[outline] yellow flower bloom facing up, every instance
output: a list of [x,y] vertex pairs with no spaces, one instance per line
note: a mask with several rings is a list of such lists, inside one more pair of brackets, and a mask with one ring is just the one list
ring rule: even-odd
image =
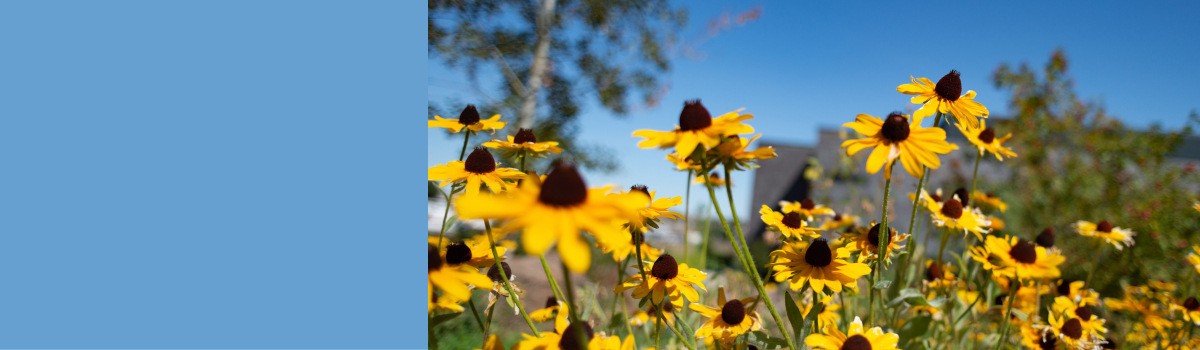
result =
[[1061,314],[1057,314],[1052,311],[1049,315],[1050,327],[1047,328],[1049,335],[1054,336],[1058,342],[1063,343],[1067,349],[1091,349],[1098,348],[1104,341],[1103,337],[1087,329],[1088,325],[1079,318],[1073,315]]
[[977,117],[987,118],[989,113],[986,107],[975,100],[976,92],[970,89],[962,96],[962,84],[959,72],[952,70],[935,84],[928,78],[914,78],[910,77],[911,83],[898,85],[897,92],[909,95],[915,95],[911,99],[912,104],[922,104],[921,108],[914,112],[914,116],[918,121],[935,113],[952,114],[955,118],[958,124],[964,124],[973,127],[978,127],[979,123]]
[[1051,305],[1050,312],[1066,318],[1074,317],[1079,319],[1082,327],[1083,332],[1093,334],[1099,337],[1103,337],[1107,330],[1104,326],[1105,320],[1096,315],[1093,307],[1089,305],[1080,303],[1064,296],[1058,296]]
[[478,194],[481,186],[485,185],[493,192],[503,192],[511,185],[507,181],[521,179],[525,174],[516,169],[498,167],[494,158],[485,148],[477,148],[463,161],[454,161],[429,168],[428,173],[428,180],[439,181],[439,187],[455,182],[465,182],[466,196],[474,196]]
[[856,316],[853,322],[851,322],[845,334],[834,325],[825,327],[819,334],[811,334],[804,339],[805,344],[813,349],[826,350],[860,349],[881,350],[898,350],[898,334],[886,332],[880,327],[865,329],[860,318]]
[[682,297],[691,302],[699,301],[699,295],[696,289],[706,290],[703,283],[706,273],[694,268],[689,267],[686,263],[680,265],[670,254],[664,254],[647,266],[645,281],[641,273],[636,273],[614,289],[617,294],[629,289],[634,289],[632,296],[637,299],[641,299],[649,295],[652,304],[658,305],[663,303],[664,298],[668,298],[677,307],[683,307]]
[[468,130],[472,132],[476,132],[484,130],[490,130],[494,133],[497,130],[501,129],[505,126],[505,122],[500,121],[501,116],[497,114],[487,119],[481,119],[479,112],[474,105],[468,105],[460,114],[459,119],[449,119],[434,115],[434,119],[428,121],[428,128],[443,128],[447,129],[453,133],[457,133],[464,130]]
[[696,338],[708,341],[718,341],[725,345],[731,344],[735,338],[745,333],[761,329],[762,322],[755,308],[757,304],[757,298],[751,297],[740,299],[727,300],[723,288],[718,288],[717,307],[712,307],[698,303],[689,304],[690,309],[709,319],[695,332]]
[[1011,236],[1007,237],[987,236],[982,246],[971,247],[970,256],[986,269],[993,271],[994,276],[999,276],[1024,280],[1031,279],[1052,279],[1061,276],[1058,266],[1064,262],[1065,258],[1056,252],[1050,251],[1029,241]]
[[970,200],[979,205],[985,207],[993,208],[1002,212],[1006,212],[1008,205],[999,197],[985,192],[975,191],[972,195]]
[[[850,251],[859,253],[860,261],[873,261],[878,254],[879,248],[879,237],[880,225],[872,221],[869,229],[863,228],[848,231],[842,234],[842,238],[847,242],[847,247]],[[890,258],[890,255],[898,252],[904,250],[904,242],[911,236],[908,234],[897,234],[898,231],[890,226],[887,233],[887,246],[884,251],[885,259]]]
[[[443,259],[435,246],[429,244],[428,253],[428,282],[429,308],[430,312],[440,307],[445,308],[447,302],[455,301],[462,302],[471,298],[471,288],[490,286],[492,282],[488,277],[469,265],[461,264],[451,264]],[[440,291],[440,295],[435,296],[435,290]]]
[[845,247],[831,248],[827,240],[823,238],[817,238],[810,242],[786,242],[777,250],[773,251],[769,256],[775,261],[766,265],[775,271],[775,278],[776,282],[789,281],[791,290],[798,290],[807,284],[817,293],[826,294],[827,289],[833,293],[839,293],[846,287],[857,284],[858,279],[870,273],[871,267],[866,264],[849,261],[850,250]]
[[558,147],[559,142],[553,141],[548,141],[538,142],[532,130],[522,128],[514,135],[507,136],[507,141],[501,140],[493,140],[482,143],[482,146],[499,150],[514,151],[525,151],[529,155],[534,156],[538,156],[544,153],[561,153],[562,149]]
[[657,223],[664,219],[676,220],[684,218],[682,214],[670,210],[670,208],[682,204],[682,199],[678,196],[672,197],[656,198],[656,192],[648,190],[647,186],[641,185],[635,185],[630,188],[629,195],[642,195],[647,196],[647,206],[640,208],[636,211],[637,215],[636,219],[629,221],[629,226],[640,232],[644,232],[648,226],[658,228]]
[[874,147],[866,162],[866,170],[873,175],[885,166],[890,168],[895,160],[899,159],[905,170],[914,177],[920,177],[925,167],[936,169],[940,166],[939,154],[948,154],[958,146],[947,142],[945,131],[938,127],[924,128],[920,126],[919,120],[915,120],[910,123],[908,116],[898,113],[892,113],[882,120],[866,114],[859,114],[854,122],[844,124],[843,126],[854,130],[866,138],[846,140],[840,146],[846,149],[847,156],[852,156],[862,150]]
[[992,153],[1000,162],[1007,158],[1014,158],[1018,156],[1011,148],[1003,146],[1004,142],[1012,138],[1012,134],[1010,133],[997,137],[995,129],[986,127],[986,121],[981,121],[978,126],[974,127],[961,123],[956,124],[958,128],[971,144],[977,148],[980,156],[988,152]]
[[679,125],[672,131],[660,131],[644,129],[633,132],[633,136],[644,138],[637,146],[641,148],[674,148],[675,153],[684,157],[689,157],[697,148],[702,151],[716,147],[720,144],[722,137],[743,134],[752,133],[755,129],[742,122],[753,118],[750,114],[741,114],[739,110],[727,113],[713,119],[708,110],[697,100],[686,102],[679,118]]
[[1193,245],[1192,248],[1193,252],[1189,253],[1186,258],[1188,262],[1192,265],[1197,274],[1200,274],[1200,245]]
[[542,181],[530,176],[524,180],[519,188],[496,195],[466,196],[456,202],[457,211],[462,219],[498,219],[507,221],[497,230],[504,232],[523,230],[520,241],[523,249],[531,255],[544,255],[555,243],[562,260],[572,272],[582,272],[587,270],[591,261],[591,249],[581,232],[586,231],[599,240],[613,239],[626,233],[613,221],[636,219],[636,210],[647,205],[645,195],[611,195],[609,187],[588,189],[582,177],[573,165],[561,161]]
[[1123,248],[1134,244],[1133,237],[1137,234],[1131,230],[1114,226],[1106,220],[1102,220],[1097,223],[1082,220],[1076,222],[1073,226],[1077,233],[1085,237],[1099,238],[1105,242],[1111,244],[1118,250],[1123,250]]
[[795,211],[785,211],[786,214],[771,209],[767,205],[763,205],[760,210],[760,218],[768,228],[780,232],[786,237],[795,239],[802,237],[815,238],[821,236],[816,228],[808,226],[806,221],[802,219],[803,215]]
[[953,231],[960,231],[964,234],[973,233],[977,239],[982,240],[984,235],[989,232],[992,224],[985,215],[976,208],[964,206],[957,195],[951,197],[940,203],[923,190],[922,190],[920,203],[931,213],[932,221],[936,226]]

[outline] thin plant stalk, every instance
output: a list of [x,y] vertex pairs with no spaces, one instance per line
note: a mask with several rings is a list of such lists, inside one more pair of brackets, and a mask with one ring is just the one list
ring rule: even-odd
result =
[[967,194],[968,197],[972,196],[976,190],[977,177],[980,163],[982,156],[982,152],[977,152],[976,154],[973,173],[971,181],[971,192]]
[[[438,241],[438,250],[442,249],[444,240],[444,236],[447,226],[449,210],[451,205],[452,198],[456,191],[454,191],[452,186],[451,192],[446,197],[446,207],[444,211],[441,228]],[[465,158],[465,152],[471,133],[469,130],[464,133],[464,142],[458,160],[461,161]]]
[[[664,324],[668,327],[685,347],[690,350],[694,350],[693,345],[688,342],[681,332],[677,330],[675,326],[667,322],[661,311],[663,302],[670,302],[665,298],[656,309],[656,313],[659,323]],[[678,321],[678,315],[677,318]]]
[[556,299],[559,301],[565,302],[566,300],[558,284],[551,271],[548,263],[546,260],[544,255],[538,255],[539,259],[544,272],[547,277],[548,282]]
[[478,325],[482,333],[486,342],[487,334],[487,329],[484,324],[478,312],[474,302],[473,298],[467,301],[470,310],[472,314],[474,319]]
[[[922,166],[922,174],[919,180],[918,184],[912,205],[912,210],[910,216],[910,222],[908,228],[908,232],[913,239],[909,243],[903,266],[903,271],[907,271],[911,265],[917,243],[924,243],[924,239],[917,240],[916,231],[914,231],[918,209],[918,205],[925,185],[931,169]],[[943,116],[940,112],[934,118],[933,126],[936,127],[940,124]],[[906,280],[907,276],[903,275]],[[902,281],[906,283],[908,281]]]
[[690,224],[690,193],[691,185],[692,171],[690,168],[687,172],[687,177],[685,183],[685,199],[684,203],[685,207],[684,219],[683,244],[684,247],[683,252],[683,262],[690,262],[689,257],[689,253],[690,247],[689,242],[690,230],[689,232]]
[[997,342],[995,349],[1000,349],[1003,343],[1007,343],[1007,337],[1011,322],[1010,317],[1011,312],[1016,300],[1016,294],[1020,285],[1019,274],[1011,282],[1010,292],[1006,298],[1008,302],[1006,309],[1002,317],[1001,334]]
[[876,279],[876,275],[882,277],[882,270],[884,263],[884,254],[891,241],[887,237],[889,232],[888,221],[888,203],[890,199],[891,175],[894,165],[894,163],[886,167],[884,195],[882,205],[882,214],[878,236],[878,250],[874,268],[871,272],[868,311],[868,323],[873,322],[874,308],[874,302],[879,290],[875,287]]
[[709,235],[711,220],[711,215],[705,215],[705,216],[702,240],[700,249],[698,253],[700,254],[699,267],[702,269],[706,268],[708,252]]
[[509,295],[513,300],[518,311],[532,332],[537,335],[539,332],[531,319],[528,315],[525,308],[519,298],[515,293],[507,273],[503,269],[496,246],[496,243],[493,237],[490,221],[484,218],[485,231],[489,241],[490,246],[494,259],[494,266],[500,276],[504,286]]
[[569,271],[565,263],[560,258],[560,265],[562,273],[564,276],[564,281],[565,289],[564,294],[569,305],[571,322],[579,322],[580,320],[578,307],[575,301],[573,289]]

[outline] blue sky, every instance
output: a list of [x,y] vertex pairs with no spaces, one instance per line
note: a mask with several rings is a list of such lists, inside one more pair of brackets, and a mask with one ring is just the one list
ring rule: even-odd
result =
[[[660,105],[619,119],[590,103],[581,115],[582,141],[606,144],[622,162],[622,170],[609,174],[587,173],[589,184],[646,184],[664,194],[683,195],[682,174],[674,172],[664,159],[665,151],[637,149],[630,133],[639,128],[672,129],[684,99],[700,98],[714,114],[744,107],[757,117],[751,122],[768,141],[801,144],[815,142],[818,128],[835,128],[859,113],[879,115],[912,108],[907,97],[894,91],[912,75],[937,79],[953,68],[962,72],[964,87],[979,92],[978,100],[999,117],[1007,114],[1007,94],[994,89],[990,77],[998,64],[1027,62],[1038,69],[1056,48],[1064,48],[1070,60],[1069,74],[1075,79],[1077,93],[1085,99],[1105,105],[1110,113],[1138,128],[1157,123],[1173,128],[1183,125],[1189,112],[1200,108],[1200,67],[1200,47],[1193,42],[1200,34],[1200,24],[1193,16],[1200,12],[1200,3],[1176,1],[1148,5],[1136,2],[989,2],[969,4],[945,1],[925,3],[781,2],[729,4],[720,1],[684,2],[691,14],[683,38],[703,36],[708,21],[726,12],[739,13],[761,5],[763,12],[758,21],[728,30],[699,46],[703,59],[676,57],[668,77],[672,89]],[[466,78],[431,59],[429,74],[429,100],[475,100]],[[460,139],[429,131],[429,166],[456,158]],[[734,186],[741,214],[751,213],[749,185]],[[751,173],[736,174],[733,181],[749,184]],[[445,111],[455,117],[458,111]]]

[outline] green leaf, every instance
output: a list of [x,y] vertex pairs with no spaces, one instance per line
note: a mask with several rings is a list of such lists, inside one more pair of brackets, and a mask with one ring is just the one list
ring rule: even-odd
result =
[[890,302],[890,306],[897,306],[902,302],[906,302],[910,305],[914,305],[929,306],[930,304],[926,299],[924,295],[915,289],[911,288],[905,288],[899,292],[898,296]]
[[932,319],[932,317],[928,315],[919,315],[908,322],[901,328],[898,334],[900,344],[904,345],[903,348],[912,348],[910,342],[923,338],[923,337],[929,330]]
[[785,292],[786,306],[786,311],[789,322],[790,323],[795,337],[799,338],[804,328],[803,322],[804,320],[802,313],[791,293]]
[[432,317],[429,322],[429,328],[435,327],[440,324],[453,319],[457,317],[462,314],[463,313],[456,313],[444,314]]
[[881,290],[886,289],[891,286],[892,282],[891,280],[883,280],[878,282],[874,285],[874,289],[878,289]]

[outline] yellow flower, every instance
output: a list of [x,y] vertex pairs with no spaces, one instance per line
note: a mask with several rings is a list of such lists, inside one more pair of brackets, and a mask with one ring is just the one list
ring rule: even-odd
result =
[[1160,333],[1167,332],[1175,326],[1169,318],[1169,308],[1163,305],[1163,297],[1170,297],[1164,293],[1159,293],[1146,286],[1124,286],[1125,293],[1121,299],[1111,298],[1104,298],[1104,305],[1111,311],[1125,312],[1135,314],[1140,323]]
[[1049,326],[1037,324],[1032,320],[1029,322],[1019,322],[1022,345],[1029,349],[1056,349],[1057,338],[1048,334],[1047,329]]
[[818,302],[825,306],[817,315],[817,322],[816,329],[822,329],[828,326],[837,324],[841,317],[838,312],[842,307],[838,304],[830,302],[833,298],[823,297],[817,293],[809,292],[803,301],[797,299],[797,303],[802,315],[808,315],[812,309]]
[[975,127],[961,123],[956,124],[958,128],[971,144],[977,147],[980,156],[984,155],[985,151],[990,152],[1001,162],[1006,158],[1014,158],[1018,155],[1010,148],[1002,146],[1004,142],[1012,138],[1012,134],[1008,133],[1001,137],[997,137],[995,129],[986,127],[986,121],[980,121],[979,125]]
[[[570,323],[567,319],[568,309],[566,305],[562,305],[555,322],[555,332],[540,332],[536,335],[522,334],[522,339],[512,349],[517,350],[556,350],[565,349],[570,350],[577,349],[600,350],[634,350],[634,342],[633,337],[627,337],[623,343],[618,336],[608,336],[603,333],[596,334],[587,322]],[[579,335],[583,335],[586,342],[586,347],[579,343],[580,341]]]
[[658,228],[657,223],[664,218],[674,220],[682,219],[683,215],[677,212],[671,211],[669,208],[682,204],[682,200],[680,196],[672,197],[668,197],[655,199],[656,195],[656,191],[650,191],[645,185],[635,185],[630,188],[629,195],[643,195],[648,197],[646,206],[637,210],[637,218],[633,220],[629,221],[629,225],[640,232],[644,232],[647,226]]
[[856,316],[845,333],[841,332],[835,325],[825,327],[820,334],[811,334],[804,339],[805,344],[813,349],[826,350],[859,349],[868,350],[898,350],[898,334],[886,332],[879,327],[874,327],[868,330],[864,327],[860,318]]
[[442,295],[434,294],[432,295],[430,312],[462,312],[465,310],[461,304],[467,300],[465,300],[456,298],[450,294]]
[[825,238],[817,238],[810,243],[802,242],[786,242],[781,247],[770,254],[775,261],[766,265],[775,270],[775,279],[778,283],[788,279],[791,290],[798,290],[807,284],[817,293],[826,294],[826,289],[839,294],[844,287],[848,287],[857,283],[857,279],[870,273],[871,269],[867,264],[848,261],[850,250],[844,247],[832,249]]
[[1094,310],[1090,305],[1079,302],[1065,296],[1060,296],[1055,298],[1051,306],[1051,313],[1061,315],[1065,318],[1075,317],[1079,319],[1084,332],[1093,334],[1101,337],[1108,331],[1104,326],[1105,320],[1094,314]]
[[[597,237],[596,241],[602,252],[610,254],[616,262],[621,262],[637,252],[633,240],[632,233],[626,231],[619,235],[601,237]],[[663,252],[643,241],[641,247],[642,258],[646,260],[656,260]]]
[[1102,220],[1098,223],[1094,223],[1080,220],[1073,225],[1077,233],[1082,236],[1099,238],[1115,247],[1119,250],[1123,250],[1123,248],[1134,244],[1133,237],[1137,234],[1131,230],[1125,228],[1115,227],[1106,220]]
[[510,186],[506,181],[519,179],[525,175],[519,170],[511,168],[500,168],[491,154],[485,148],[477,148],[463,161],[454,161],[429,168],[428,173],[429,180],[440,181],[439,187],[452,182],[466,182],[466,196],[474,196],[478,194],[481,186],[485,185],[493,192],[502,192]]
[[1094,332],[1088,330],[1083,321],[1079,318],[1073,315],[1061,314],[1050,312],[1049,317],[1050,327],[1047,328],[1050,336],[1056,337],[1058,342],[1063,342],[1067,349],[1089,349],[1096,348],[1103,343],[1104,339]]
[[754,118],[748,114],[740,114],[740,110],[727,113],[714,119],[705,107],[697,100],[686,102],[679,118],[679,126],[670,131],[658,131],[645,129],[634,131],[633,136],[645,138],[637,145],[641,148],[665,148],[674,147],[675,152],[681,156],[688,157],[692,155],[693,151],[702,146],[701,151],[719,146],[722,137],[748,133],[752,133],[754,129],[750,126],[741,122]]
[[983,246],[971,247],[970,256],[982,265],[985,269],[993,271],[993,275],[1021,279],[1043,279],[1058,278],[1060,274],[1059,265],[1064,262],[1065,258],[1057,253],[1036,245],[1029,241],[1015,237],[1008,237],[986,236]]
[[1005,212],[1008,206],[1002,199],[989,193],[979,191],[975,191],[972,195],[970,200],[988,207],[997,209],[1001,212]]
[[549,296],[543,308],[535,310],[529,313],[530,318],[535,322],[545,322],[553,319],[559,312],[560,304],[554,296]]
[[799,214],[806,220],[810,221],[814,220],[814,216],[832,216],[836,213],[831,209],[822,205],[816,204],[811,198],[807,198],[799,202],[780,201],[781,212],[794,212]]
[[836,213],[831,218],[820,226],[819,230],[824,231],[853,227],[858,224],[859,217],[854,215],[841,213]]
[[511,135],[507,137],[507,141],[501,140],[493,140],[482,143],[482,146],[495,149],[513,151],[525,151],[530,155],[536,156],[542,153],[559,153],[563,150],[558,147],[559,142],[553,141],[548,141],[538,142],[534,134],[531,129],[525,129],[521,128],[515,135]]
[[722,186],[726,185],[726,181],[722,179],[719,173],[715,172],[711,172],[707,177],[702,175],[697,176],[693,182],[697,184],[705,184],[707,180],[714,188],[718,188]]
[[[492,254],[490,243],[485,233],[482,233],[463,240],[464,241],[445,244],[440,252],[447,260],[454,261],[453,263],[463,263],[460,259],[467,259],[465,263],[478,268],[486,268],[494,266],[494,258]],[[501,237],[498,235],[492,237],[497,240],[497,252],[501,257],[502,262],[504,256],[508,250],[515,248],[515,243],[510,241],[500,241]],[[428,242],[430,245],[437,246],[439,237],[429,237]]]
[[816,229],[807,225],[801,214],[795,211],[787,211],[786,214],[772,210],[767,205],[763,205],[760,210],[760,216],[765,225],[772,229],[780,232],[785,236],[789,238],[807,237],[811,238],[815,238],[820,236]]
[[748,332],[761,329],[762,323],[758,313],[754,310],[758,299],[752,297],[737,299],[727,300],[723,288],[719,288],[718,293],[717,307],[711,307],[697,303],[689,304],[690,309],[709,319],[695,332],[696,338],[701,338],[711,341],[719,341],[723,344],[729,345],[737,337]]
[[[872,221],[869,229],[857,229],[848,231],[842,234],[842,238],[848,242],[847,248],[852,252],[858,252],[860,255],[860,261],[873,260],[878,255],[879,247],[879,237],[880,225]],[[891,254],[898,252],[904,249],[903,242],[911,235],[907,234],[897,234],[898,231],[890,226],[887,233],[888,244],[884,251],[885,259],[890,257]]]
[[1193,252],[1189,253],[1186,258],[1188,262],[1192,265],[1197,274],[1200,274],[1200,244],[1194,245],[1192,247]]
[[[431,312],[439,306],[445,308],[448,301],[465,301],[471,298],[471,288],[489,286],[493,283],[488,277],[480,273],[477,269],[465,264],[451,264],[443,259],[435,246],[429,244],[428,253],[428,282],[429,308]],[[435,298],[435,289],[442,292]],[[441,299],[450,298],[447,300]]]
[[1079,305],[1100,305],[1100,299],[1099,294],[1092,290],[1084,288],[1086,282],[1082,281],[1075,281],[1064,279],[1057,284],[1056,292],[1059,296],[1066,297]]
[[529,176],[518,189],[494,195],[465,196],[456,203],[456,209],[462,219],[486,218],[508,220],[498,230],[504,233],[522,229],[521,246],[530,255],[542,255],[557,242],[558,251],[563,261],[571,271],[579,272],[586,271],[591,262],[591,250],[580,231],[586,231],[601,240],[625,233],[613,221],[634,219],[638,208],[647,206],[645,196],[637,195],[608,195],[609,188],[588,189],[582,177],[573,165],[561,161],[540,184],[536,177]]
[[973,233],[977,239],[982,240],[984,235],[990,231],[991,222],[978,209],[964,206],[957,195],[951,197],[940,203],[922,189],[921,196],[921,202],[930,212],[932,216],[932,222],[939,227],[955,231],[962,231],[964,235],[968,233]]
[[483,130],[490,130],[494,133],[495,131],[504,127],[506,123],[498,120],[502,117],[497,114],[488,119],[481,119],[480,115],[474,105],[468,105],[460,114],[459,119],[447,119],[435,115],[433,120],[428,121],[428,128],[444,128],[449,130],[453,133],[461,132],[464,128],[472,132],[477,132]]
[[[701,165],[695,162],[689,157],[679,155],[675,153],[670,153],[665,157],[669,162],[676,166],[676,170],[684,171],[685,170],[690,170],[697,174],[701,169]],[[701,177],[697,183],[703,183],[703,178]]]
[[707,276],[704,272],[690,267],[685,263],[680,265],[670,254],[664,254],[647,266],[646,279],[644,281],[641,273],[635,274],[627,279],[620,285],[615,288],[615,293],[621,293],[628,289],[634,289],[632,296],[638,300],[650,295],[652,304],[657,305],[662,304],[664,297],[669,297],[671,303],[678,307],[683,307],[681,296],[691,302],[699,301],[699,295],[695,287],[706,290],[702,280]]
[[1172,304],[1171,308],[1181,312],[1184,320],[1192,322],[1195,326],[1200,326],[1200,303],[1195,296],[1186,298],[1181,304]]
[[951,270],[953,265],[947,264],[939,264],[934,260],[930,259],[926,259],[925,263],[926,269],[924,275],[924,284],[930,288],[938,289],[954,285],[956,282],[955,274]]
[[490,334],[484,344],[481,350],[506,350],[503,345],[499,338],[494,334]]
[[914,112],[914,118],[919,120],[937,113],[949,113],[953,115],[959,124],[964,124],[976,128],[979,124],[977,117],[987,118],[989,114],[987,108],[975,100],[976,92],[969,89],[966,94],[959,96],[962,92],[962,84],[959,72],[952,70],[935,84],[928,78],[909,78],[913,83],[898,85],[897,92],[913,96],[910,101],[915,104],[924,104],[921,108]]
[[[843,125],[867,137],[843,141],[841,147],[846,148],[847,155],[852,156],[864,149],[874,147],[867,160],[866,170],[873,175],[886,165],[890,168],[895,160],[899,158],[905,170],[914,177],[920,177],[925,166],[936,169],[941,165],[937,154],[948,154],[958,146],[947,142],[945,131],[938,127],[924,128],[920,126],[919,120],[909,121],[908,116],[893,112],[883,120],[864,114],[859,114],[854,122]],[[884,173],[889,177],[888,172]]]
[[756,135],[749,139],[744,139],[735,134],[728,137],[716,147],[712,157],[719,159],[723,163],[735,169],[744,169],[756,167],[753,162],[758,160],[775,158],[777,155],[774,149],[769,146],[749,151],[745,149],[762,135]]
[[[658,308],[652,304],[648,304],[646,310],[638,310],[629,320],[630,324],[636,326],[640,326],[659,322],[658,321]],[[676,311],[675,305],[671,303],[663,303],[662,311],[662,317],[666,320],[667,324],[675,324],[674,320]]]

